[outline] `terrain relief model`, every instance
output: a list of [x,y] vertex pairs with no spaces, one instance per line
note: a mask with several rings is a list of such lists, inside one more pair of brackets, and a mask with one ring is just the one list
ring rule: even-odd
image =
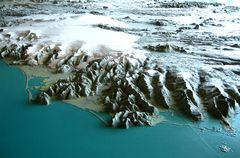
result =
[[212,117],[217,119],[225,125],[231,128],[231,121],[239,111],[240,99],[240,9],[237,5],[226,5],[222,1],[218,3],[186,1],[135,0],[131,1],[125,0],[94,0],[76,1],[38,0],[18,1],[0,1],[0,58],[10,65],[16,65],[24,71],[28,77],[35,76],[44,78],[42,86],[38,87],[38,94],[34,95],[28,87],[25,88],[29,93],[30,104],[35,103],[48,105],[57,100],[61,100],[85,109],[107,112],[112,118],[107,125],[114,127],[128,128],[132,126],[151,126],[160,122],[160,112],[166,110],[179,111],[188,119],[199,121]]

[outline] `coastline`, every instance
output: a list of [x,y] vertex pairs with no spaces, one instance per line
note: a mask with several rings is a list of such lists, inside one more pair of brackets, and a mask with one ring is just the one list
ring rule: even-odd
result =
[[[113,115],[112,120],[109,124],[114,127],[128,128],[132,126],[150,126],[155,123],[150,121],[159,115],[159,109],[169,109],[178,111],[184,114],[187,118],[198,121],[206,118],[210,115],[231,128],[230,118],[239,110],[240,89],[239,80],[239,57],[238,53],[239,47],[238,43],[240,38],[233,33],[238,31],[238,12],[239,8],[224,6],[218,3],[192,2],[149,2],[142,4],[137,1],[135,2],[140,8],[137,12],[133,9],[126,10],[123,6],[128,3],[119,3],[119,8],[112,8],[104,7],[96,2],[81,2],[70,5],[60,4],[36,3],[36,8],[32,10],[31,4],[18,4],[19,8],[8,11],[14,3],[1,7],[1,13],[12,18],[3,19],[3,29],[1,29],[1,59],[10,60],[13,65],[29,65],[33,67],[32,71],[25,69],[26,75],[30,76],[34,74],[40,77],[51,77],[39,88],[42,92],[37,96],[35,101],[44,104],[50,104],[51,100],[75,100],[75,104],[83,97],[98,97],[98,103],[90,105],[91,110],[97,107]],[[42,8],[47,5],[52,10],[59,11],[53,19],[49,11]],[[93,6],[101,7],[101,12],[92,11]],[[61,12],[60,8],[66,8],[70,13]],[[146,17],[137,18],[136,16],[144,13]],[[200,10],[209,18],[199,15]],[[121,11],[121,16],[115,13],[116,9]],[[228,18],[217,17],[213,19],[217,15],[224,15]],[[194,17],[189,17],[189,7]],[[149,14],[152,9],[160,12]],[[39,8],[43,10],[44,16],[39,13]],[[83,12],[73,13],[76,8]],[[12,20],[17,16],[21,17],[16,21]],[[166,19],[156,19],[157,15]],[[176,9],[180,11],[179,15],[175,14]],[[229,23],[236,27],[228,28]],[[22,8],[29,9],[29,12],[23,11]],[[167,18],[164,17],[167,12],[169,14]],[[148,9],[142,9],[145,5]],[[163,7],[163,11],[158,10]],[[129,16],[129,11],[133,11]],[[34,69],[40,67],[38,71]],[[220,31],[226,29],[226,32]]]
[[[239,156],[239,131],[238,129],[236,135],[228,135],[228,132],[221,131],[222,127],[214,119],[206,120],[199,124],[195,122],[190,122],[181,115],[174,112],[175,117],[170,113],[164,114],[168,121],[149,128],[147,127],[131,128],[127,130],[112,128],[108,128],[94,116],[88,112],[61,102],[55,102],[50,106],[47,107],[34,104],[30,105],[26,102],[27,94],[24,84],[26,80],[25,75],[17,68],[13,66],[9,67],[0,60],[1,69],[0,74],[4,74],[0,79],[2,86],[0,94],[2,100],[0,106],[0,150],[0,155],[4,157],[15,158],[21,155],[27,158],[34,157],[38,158],[43,157],[59,157],[61,158],[85,156],[96,157],[113,157],[117,158],[137,156],[140,158],[145,158],[146,156],[155,157],[163,157],[179,158],[189,156],[198,158],[207,157],[221,157],[230,158]],[[224,153],[218,148],[223,145],[231,148],[230,152]],[[195,128],[194,126],[200,126],[205,127],[213,127],[212,130]],[[238,121],[234,121],[235,126],[239,129],[239,125]],[[10,94],[13,96],[10,100],[6,100]],[[122,155],[122,150],[127,151],[125,155]],[[38,84],[30,82],[31,85]],[[41,149],[41,155],[39,152]]]

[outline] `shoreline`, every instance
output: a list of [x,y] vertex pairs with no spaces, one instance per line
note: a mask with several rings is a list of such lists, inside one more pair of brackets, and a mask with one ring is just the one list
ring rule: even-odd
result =
[[[216,3],[216,8],[208,8],[209,3],[186,2],[182,3],[168,2],[169,3],[148,4],[148,9],[162,7],[172,14],[168,19],[153,19],[157,15],[148,15],[149,19],[141,19],[134,17],[147,11],[139,9],[139,13],[134,13],[133,18],[127,16],[121,19],[108,16],[107,8],[102,8],[103,13],[86,10],[91,14],[85,13],[76,14],[74,18],[68,15],[58,15],[57,19],[48,19],[52,14],[41,19],[24,18],[21,10],[16,9],[14,13],[22,15],[19,21],[11,27],[3,27],[0,32],[1,48],[0,57],[16,65],[26,65],[51,69],[52,73],[45,71],[39,74],[25,70],[26,75],[36,74],[51,78],[44,85],[41,93],[36,97],[36,101],[43,104],[50,104],[50,99],[64,100],[73,99],[77,102],[77,98],[92,96],[99,96],[100,110],[113,114],[111,126],[116,127],[128,128],[132,126],[150,126],[155,123],[151,120],[159,115],[159,109],[169,109],[176,110],[184,114],[187,118],[198,121],[203,119],[209,114],[231,128],[231,123],[227,120],[239,110],[240,94],[239,75],[240,69],[239,65],[240,57],[236,52],[240,50],[239,44],[240,36],[233,36],[233,31],[239,31],[235,28],[229,31],[230,35],[225,36],[224,32],[213,32],[217,29],[222,30],[225,23],[230,23],[228,19],[216,19],[199,17],[198,11],[202,9],[206,13],[228,15],[229,10],[233,15],[237,14],[233,7],[229,9]],[[180,10],[182,14],[181,18],[188,18],[188,8],[194,8],[193,13],[199,24],[184,21],[174,18],[174,10]],[[75,3],[77,7],[86,6],[91,7],[95,5],[99,7],[96,3]],[[237,27],[239,19],[234,17],[235,22],[231,21]],[[56,7],[65,7],[72,11],[72,6],[61,6],[60,4]],[[122,14],[127,15],[125,10],[121,8]],[[156,33],[162,37],[159,42]],[[205,33],[210,28],[212,34]],[[179,39],[182,43],[176,42],[174,38]],[[141,37],[146,33],[147,37]],[[140,22],[142,24],[135,28]],[[6,9],[9,6],[2,6]]]

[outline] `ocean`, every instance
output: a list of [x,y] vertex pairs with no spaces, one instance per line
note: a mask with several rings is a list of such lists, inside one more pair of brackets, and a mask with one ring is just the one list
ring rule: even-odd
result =
[[[78,157],[87,157],[124,158],[133,157],[144,158],[148,157],[155,158],[161,157],[182,158],[189,157],[200,158],[204,157],[213,158],[217,157],[226,158],[237,158],[240,154],[240,138],[239,131],[233,134],[223,131],[218,121],[213,120],[197,123],[191,122],[183,117],[176,113],[172,117],[172,112],[163,112],[162,115],[167,120],[153,127],[136,127],[128,129],[119,129],[107,127],[93,115],[87,111],[65,103],[58,101],[49,106],[36,105],[28,103],[28,95],[25,89],[26,78],[23,72],[17,68],[12,66],[9,67],[6,63],[0,60],[0,80],[1,86],[0,97],[1,101],[0,106],[0,158],[16,158],[20,157],[29,158],[49,158],[56,157],[61,158]],[[219,148],[223,146],[230,148],[230,152],[222,152]],[[234,126],[240,130],[239,123],[234,122]],[[209,129],[203,127],[213,127]],[[104,116],[107,114],[99,114]],[[30,83],[34,85],[34,82]]]

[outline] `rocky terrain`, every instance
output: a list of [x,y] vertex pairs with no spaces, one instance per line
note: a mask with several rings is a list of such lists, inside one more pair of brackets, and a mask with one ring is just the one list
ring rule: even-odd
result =
[[[15,65],[44,66],[52,69],[56,73],[69,73],[69,78],[60,79],[38,95],[35,100],[39,103],[49,105],[52,100],[61,100],[76,99],[80,97],[98,96],[100,107],[103,103],[104,108],[112,117],[111,126],[127,128],[134,126],[154,125],[154,120],[159,117],[159,109],[170,109],[180,111],[189,119],[198,120],[206,119],[209,115],[222,121],[227,125],[231,126],[229,119],[239,112],[240,98],[240,17],[239,7],[224,6],[218,3],[192,2],[142,1],[135,1],[134,7],[128,7],[129,1],[111,3],[107,1],[100,2],[90,1],[73,3],[69,2],[56,3],[55,1],[40,3],[0,3],[0,57]],[[52,29],[64,37],[67,23],[70,27],[76,25],[80,28],[105,31],[99,40],[104,39],[104,33],[113,33],[125,37],[120,40],[101,45],[99,49],[90,51],[83,46],[89,42],[76,39],[70,35],[70,44],[65,39],[60,41],[61,36],[57,36],[42,32],[47,31],[42,27],[59,25],[59,31]],[[80,18],[85,16],[91,14],[95,18],[111,17],[109,22],[91,22],[83,25]],[[126,36],[134,40],[130,47],[122,47]],[[45,18],[39,18],[38,15],[52,15]],[[76,29],[75,34],[81,36],[82,32],[78,34]],[[81,21],[76,24],[71,21]],[[97,35],[89,39],[96,39]],[[66,25],[63,20],[68,20]],[[67,43],[67,50],[65,45]]]

